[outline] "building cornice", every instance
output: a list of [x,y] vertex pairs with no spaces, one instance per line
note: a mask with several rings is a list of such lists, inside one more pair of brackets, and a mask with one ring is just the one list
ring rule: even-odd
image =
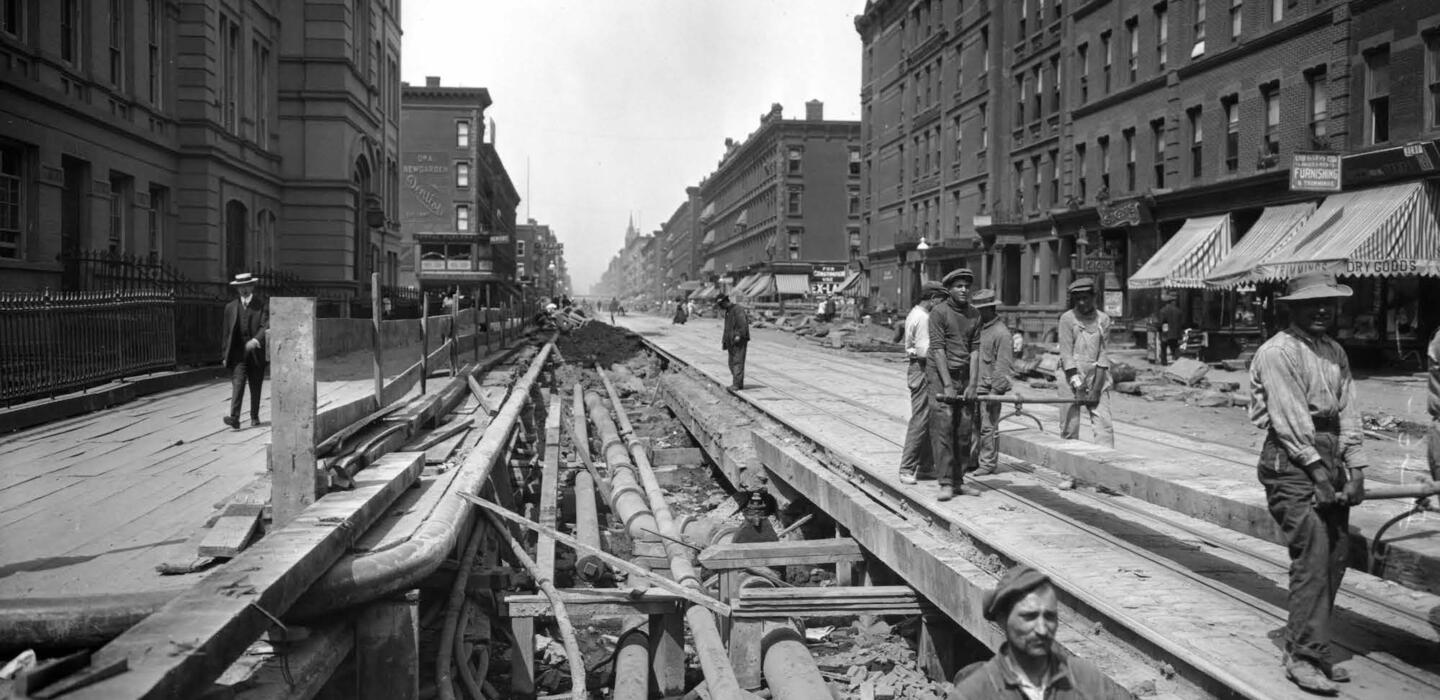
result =
[[1189,63],[1176,69],[1179,76],[1183,79],[1217,68],[1227,63],[1250,55],[1331,24],[1333,20],[1333,10],[1319,11],[1293,23],[1288,24],[1215,54]]

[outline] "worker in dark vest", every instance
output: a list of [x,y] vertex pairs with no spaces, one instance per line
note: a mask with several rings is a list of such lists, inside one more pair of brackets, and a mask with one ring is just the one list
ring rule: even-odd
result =
[[722,349],[727,350],[729,367],[732,377],[732,389],[738,391],[743,389],[746,357],[750,336],[748,315],[744,309],[730,300],[728,295],[722,294],[717,299],[716,304],[724,313],[724,323],[722,333]]
[[1324,694],[1339,692],[1335,683],[1349,681],[1349,672],[1333,663],[1330,646],[1332,610],[1348,563],[1349,509],[1363,500],[1365,460],[1361,453],[1363,433],[1346,351],[1328,335],[1337,313],[1339,299],[1352,296],[1352,289],[1336,282],[1333,274],[1319,270],[1288,281],[1287,295],[1277,299],[1289,308],[1290,326],[1271,337],[1257,350],[1250,367],[1252,423],[1266,432],[1257,471],[1265,490],[1269,510],[1284,536],[1291,560],[1284,666],[1287,677],[1306,691]]
[[237,291],[237,297],[225,306],[221,360],[225,368],[231,370],[232,393],[229,414],[224,417],[224,423],[235,430],[240,428],[240,410],[247,385],[250,392],[250,414],[252,425],[260,424],[261,391],[266,363],[266,334],[268,330],[268,310],[264,299],[255,294],[257,280],[250,273],[239,273],[230,284]]
[[932,451],[939,478],[939,500],[945,501],[956,495],[979,495],[979,491],[963,483],[964,473],[969,470],[973,458],[971,445],[978,374],[976,353],[981,329],[978,312],[970,305],[969,291],[974,275],[968,268],[960,268],[947,273],[941,281],[950,295],[947,300],[934,306],[929,315],[928,326],[930,349],[927,377],[931,389],[940,392],[941,398],[932,405],[931,416]]
[[1167,365],[1178,357],[1179,346],[1184,324],[1184,319],[1173,292],[1166,291],[1161,293],[1164,304],[1157,314],[1158,334],[1159,338],[1158,359],[1162,366]]

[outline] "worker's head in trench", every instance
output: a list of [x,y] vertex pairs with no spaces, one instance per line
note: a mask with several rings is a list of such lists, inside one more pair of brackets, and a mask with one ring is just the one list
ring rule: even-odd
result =
[[985,617],[1002,625],[1005,631],[1007,641],[1013,653],[1019,656],[1043,657],[1050,654],[1055,633],[1058,627],[1058,600],[1053,586],[1048,576],[1028,566],[1021,565],[1004,572],[995,589],[987,593],[983,602]]

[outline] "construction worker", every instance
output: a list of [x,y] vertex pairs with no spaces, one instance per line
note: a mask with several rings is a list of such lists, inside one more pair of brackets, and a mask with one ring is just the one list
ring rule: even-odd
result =
[[1440,483],[1440,329],[1437,329],[1427,347],[1429,381],[1428,386],[1428,412],[1431,418],[1431,422],[1427,438],[1427,450],[1428,464],[1432,480]]
[[1005,641],[997,654],[987,661],[971,664],[957,673],[946,700],[1025,700],[1040,698],[1059,700],[1131,697],[1129,693],[1115,686],[1090,662],[1067,654],[1054,644],[1059,614],[1056,592],[1048,576],[1026,565],[1019,565],[1008,570],[999,580],[995,589],[987,591],[982,601],[983,617],[999,624],[1004,629]]
[[1330,626],[1333,604],[1348,564],[1349,507],[1363,501],[1365,460],[1360,453],[1363,434],[1348,359],[1342,347],[1327,334],[1337,314],[1338,300],[1352,295],[1351,288],[1337,283],[1332,273],[1317,270],[1288,281],[1287,294],[1277,299],[1288,306],[1290,325],[1267,340],[1253,358],[1250,370],[1251,394],[1250,419],[1266,433],[1257,471],[1266,493],[1269,510],[1284,535],[1291,559],[1284,666],[1287,677],[1306,691],[1328,694],[1339,692],[1335,683],[1349,681],[1348,671],[1335,665],[1330,655]]
[[977,394],[976,349],[980,333],[979,315],[970,304],[969,290],[974,275],[968,268],[959,268],[946,274],[942,281],[950,297],[944,302],[936,304],[929,313],[928,330],[930,345],[927,372],[931,391],[940,391],[941,399],[932,403],[930,427],[933,454],[939,478],[938,500],[945,501],[956,495],[979,495],[979,490],[962,482],[970,463],[974,400]]
[[738,391],[744,389],[744,370],[748,345],[750,337],[748,313],[741,307],[730,301],[728,295],[722,294],[717,298],[716,305],[725,313],[722,334],[722,349],[727,351],[729,368],[732,375],[732,390]]
[[1175,294],[1167,290],[1161,293],[1164,304],[1157,314],[1158,334],[1159,339],[1158,358],[1160,365],[1165,366],[1178,357],[1180,341],[1184,323],[1183,315],[1177,303]]
[[[998,300],[993,290],[981,289],[974,293],[970,304],[979,312],[981,329],[977,351],[977,395],[1004,394],[1011,390],[1011,376],[1014,357],[1013,340],[1008,329],[998,315]],[[979,426],[975,449],[976,472],[983,474],[993,473],[998,466],[998,424],[1002,407],[997,401],[975,405]]]
[[903,342],[908,362],[907,385],[910,395],[911,411],[900,462],[899,478],[902,483],[913,484],[922,479],[935,479],[936,475],[930,431],[931,408],[934,402],[934,392],[927,378],[927,359],[930,348],[928,331],[929,313],[934,306],[946,300],[949,291],[938,281],[927,281],[922,286],[919,299],[907,316],[903,328]]
[[1060,360],[1065,380],[1056,383],[1062,396],[1077,400],[1062,409],[1061,438],[1078,440],[1080,432],[1080,417],[1082,406],[1089,412],[1095,443],[1114,448],[1114,441],[1110,402],[1109,359],[1107,355],[1108,337],[1112,323],[1109,316],[1095,307],[1093,280],[1087,278],[1073,281],[1068,287],[1072,308],[1060,315],[1058,331]]

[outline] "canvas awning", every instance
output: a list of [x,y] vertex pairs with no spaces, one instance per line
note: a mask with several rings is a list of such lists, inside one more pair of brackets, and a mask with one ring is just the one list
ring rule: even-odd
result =
[[1436,236],[1436,186],[1429,183],[1412,182],[1330,195],[1305,223],[1301,231],[1266,262],[1255,267],[1248,276],[1255,281],[1288,279],[1315,269],[1330,269],[1339,274],[1364,277],[1440,276],[1440,237]]
[[707,299],[718,295],[718,288],[711,284],[706,284],[702,289],[693,295],[694,298],[699,299]]
[[735,222],[737,226],[745,226],[748,221],[748,209],[746,209],[741,211],[738,217]]
[[1220,287],[1234,287],[1244,283],[1249,271],[1258,264],[1265,262],[1269,257],[1287,243],[1316,209],[1316,204],[1312,202],[1267,207],[1259,218],[1221,261],[1210,271],[1205,280],[1207,284]]
[[715,268],[715,263],[714,258],[707,258],[698,272],[706,273],[713,272]]
[[1229,253],[1232,245],[1230,215],[1225,215],[1191,218],[1126,282],[1129,289],[1185,288],[1203,288],[1205,277],[1218,262]]
[[849,297],[863,296],[866,288],[867,290],[869,285],[860,285],[861,279],[864,275],[864,271],[854,271],[849,273],[844,280],[835,291],[839,294]]
[[775,275],[767,274],[759,275],[748,291],[748,296],[755,298],[768,297],[776,294],[776,284]]
[[702,245],[710,245],[714,243],[715,239],[715,231],[712,229],[706,231],[702,239]]
[[759,278],[759,274],[752,274],[743,278],[733,286],[730,293],[734,296],[739,297],[750,296],[750,287],[754,285]]
[[809,275],[805,274],[784,274],[776,273],[774,277],[774,285],[777,292],[783,295],[806,295],[810,292]]
[[714,215],[715,209],[715,205],[713,201],[704,207],[700,215],[700,219],[705,220],[710,218]]

